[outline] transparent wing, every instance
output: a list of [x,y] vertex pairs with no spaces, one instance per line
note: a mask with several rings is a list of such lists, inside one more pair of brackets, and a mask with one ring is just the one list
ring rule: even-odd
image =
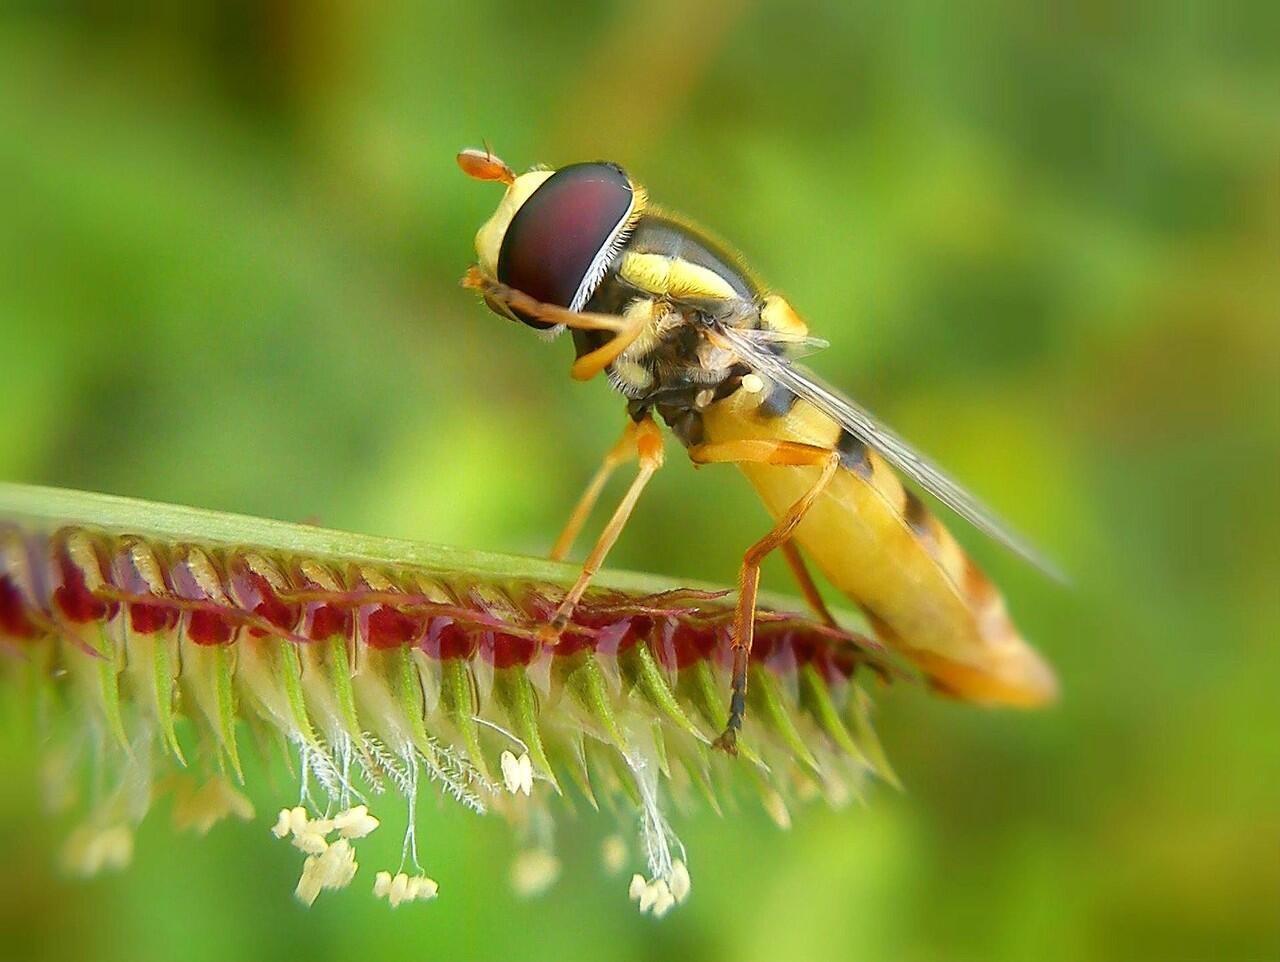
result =
[[825,349],[830,346],[827,340],[813,336],[763,329],[735,329],[734,334],[738,337],[750,342],[756,348],[774,353],[779,349],[788,359],[796,359]]
[[1062,572],[991,510],[944,473],[940,468],[866,410],[823,382],[815,375],[780,356],[753,332],[725,327],[719,333],[741,360],[762,376],[789,389],[812,404],[882,456],[897,469],[973,526],[1059,582],[1067,581]]

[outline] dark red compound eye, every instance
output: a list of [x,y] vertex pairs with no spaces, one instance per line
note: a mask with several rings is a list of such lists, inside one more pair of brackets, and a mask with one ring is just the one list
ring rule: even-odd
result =
[[[561,168],[536,189],[516,213],[506,231],[498,257],[498,280],[542,302],[580,311],[592,292],[584,283],[593,270],[603,266],[596,258],[603,259],[625,225],[635,197],[631,182],[619,167],[606,163],[582,163]],[[555,325],[521,317],[527,325],[545,329]]]

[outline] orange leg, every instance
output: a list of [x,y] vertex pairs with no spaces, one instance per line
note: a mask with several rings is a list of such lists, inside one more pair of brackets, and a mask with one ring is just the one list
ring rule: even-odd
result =
[[582,381],[589,380],[606,368],[633,343],[645,329],[652,317],[652,309],[627,318],[627,326],[619,330],[607,343],[575,360],[570,372],[573,379]]
[[588,519],[606,484],[617,468],[636,456],[637,432],[635,422],[628,419],[623,435],[607,454],[579,500],[550,553],[551,560],[564,560],[577,536]]
[[749,660],[754,634],[755,610],[762,561],[773,550],[787,543],[798,525],[837,472],[840,462],[838,453],[824,448],[784,441],[742,440],[694,447],[689,455],[697,463],[749,461],[777,465],[821,465],[822,469],[811,488],[787,510],[768,534],[749,548],[745,554],[739,576],[739,591],[732,645],[733,657],[731,681],[732,690],[729,715],[725,729],[713,745],[729,754],[736,754],[736,738],[745,714]]
[[606,368],[642,333],[650,318],[649,314],[642,313],[633,318],[615,315],[572,311],[563,307],[538,301],[524,293],[483,275],[474,265],[463,278],[463,286],[483,293],[487,296],[532,317],[550,324],[563,325],[572,329],[612,331],[615,336],[602,346],[578,359],[571,368],[571,376],[578,380],[588,380]]
[[486,276],[476,266],[468,269],[461,282],[463,287],[477,291],[536,319],[552,324],[562,324],[571,328],[589,330],[621,331],[628,326],[628,322],[620,316],[585,312],[575,312],[561,306],[540,302],[518,290]]
[[585,561],[578,579],[559,605],[548,626],[542,632],[545,640],[554,641],[564,629],[576,606],[620,534],[646,485],[664,461],[663,440],[659,428],[651,417],[647,416],[634,425],[634,444],[639,463],[637,475]]

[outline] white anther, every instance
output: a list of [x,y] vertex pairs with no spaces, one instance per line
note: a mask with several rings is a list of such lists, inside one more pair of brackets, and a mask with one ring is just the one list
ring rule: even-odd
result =
[[190,829],[205,835],[217,823],[231,815],[244,820],[252,819],[254,812],[252,804],[247,797],[235,789],[225,776],[215,776],[203,785],[192,788],[196,783],[193,778],[184,780],[177,792],[173,813],[174,826],[180,830]]
[[277,838],[282,839],[290,834],[291,828],[290,809],[282,809],[279,814],[276,822],[271,831]]
[[289,820],[289,831],[296,835],[306,831],[309,819],[305,808],[298,806],[290,810],[288,814]]
[[412,899],[419,901],[431,900],[437,896],[439,889],[438,882],[426,876],[416,876],[409,879],[409,894]]
[[[291,844],[308,854],[294,894],[305,904],[311,905],[323,889],[342,889],[351,883],[358,868],[354,850],[347,836],[347,832],[360,832],[349,837],[360,837],[377,826],[377,820],[370,817],[363,805],[339,814],[343,826],[339,829],[336,820],[322,819],[310,820],[301,806],[281,812],[272,831],[280,838],[292,832]],[[337,828],[344,836],[331,843],[326,838]]]
[[[661,878],[648,881],[638,874],[632,877],[629,890],[631,898],[638,901],[638,908],[641,913],[651,913],[656,917],[663,917],[681,898],[674,891],[667,879]],[[674,879],[681,886],[684,896],[688,895],[688,880],[686,871],[682,880]]]
[[315,819],[308,822],[305,831],[323,836],[330,834],[335,828],[333,819]]
[[324,836],[317,832],[307,830],[293,836],[292,843],[298,849],[311,855],[318,856],[323,854],[330,847]]
[[638,901],[642,899],[647,887],[647,883],[643,876],[637,873],[632,876],[629,886],[628,893],[630,899],[634,901]]
[[512,865],[511,880],[513,888],[517,894],[526,897],[536,896],[548,889],[559,877],[561,867],[559,859],[550,852],[542,849],[530,849],[518,853]]
[[652,914],[657,918],[663,917],[670,909],[676,901],[669,887],[665,881],[659,880],[653,885],[657,893],[652,906]]
[[393,909],[409,901],[426,901],[436,897],[439,887],[436,881],[424,875],[410,877],[402,871],[394,876],[384,870],[376,875],[374,886],[374,895],[380,898],[386,898]]
[[607,874],[615,875],[622,871],[626,863],[628,853],[625,842],[619,835],[612,835],[605,839],[602,845],[602,861]]
[[500,757],[500,765],[505,786],[510,793],[514,794],[519,790],[518,771],[518,764],[515,756],[510,750],[504,750]]
[[531,759],[526,751],[518,759],[510,750],[501,752],[500,763],[505,787],[512,795],[522,792],[527,796],[531,793],[533,776]]
[[378,819],[368,814],[367,806],[359,805],[340,813],[333,820],[333,825],[343,838],[350,839],[357,839],[365,837],[377,829],[380,823]]
[[77,874],[92,876],[105,869],[122,869],[131,861],[133,850],[133,834],[127,825],[118,824],[104,827],[89,825],[83,826],[72,833],[66,844],[63,855],[69,869]]
[[689,895],[691,888],[691,879],[687,868],[682,860],[677,859],[673,862],[670,880],[670,888],[671,894],[676,902],[683,902]]
[[389,892],[389,899],[390,903],[393,908],[397,907],[407,899],[408,887],[408,877],[406,873],[400,872],[392,879]]
[[757,375],[753,373],[748,373],[741,378],[741,388],[751,394],[759,393],[764,389],[764,381]]
[[304,863],[300,879],[295,889],[295,896],[307,906],[312,905],[320,893],[323,882],[323,871],[319,857],[309,856]]
[[346,839],[339,839],[329,846],[319,858],[324,871],[323,887],[327,889],[339,889],[347,886],[352,880],[358,868],[353,847]]

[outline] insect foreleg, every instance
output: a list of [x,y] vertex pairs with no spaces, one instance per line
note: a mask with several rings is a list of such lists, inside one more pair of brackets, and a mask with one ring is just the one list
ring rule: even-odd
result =
[[465,274],[461,283],[463,287],[481,292],[496,301],[519,310],[526,315],[550,324],[585,330],[600,330],[620,332],[628,328],[629,320],[616,315],[573,311],[557,305],[541,302],[518,290],[486,276],[474,265]]
[[664,461],[662,436],[658,427],[648,414],[635,424],[635,448],[639,463],[637,475],[585,561],[578,579],[562,601],[544,631],[545,639],[554,641],[564,629],[576,606],[620,534],[646,485]]
[[550,553],[551,560],[559,561],[565,558],[598,500],[606,484],[618,467],[637,456],[637,424],[629,418],[621,437],[605,456],[603,461],[580,498]]
[[729,754],[736,754],[736,739],[745,715],[748,667],[754,635],[755,609],[762,560],[772,551],[788,542],[796,528],[839,469],[840,457],[838,452],[815,446],[789,442],[752,439],[698,446],[690,449],[690,456],[697,463],[749,461],[784,466],[821,465],[822,469],[811,488],[789,508],[768,534],[750,547],[744,555],[739,577],[739,593],[732,646],[733,656],[729,718],[725,729],[713,745]]
[[571,376],[577,380],[588,380],[608,367],[645,329],[652,317],[653,304],[647,301],[645,309],[624,316],[575,311],[557,305],[540,302],[518,290],[486,276],[474,265],[462,279],[462,286],[483,292],[489,298],[545,323],[581,330],[600,330],[614,332],[614,337],[600,347],[577,359],[571,369]]
[[643,333],[653,320],[655,312],[655,302],[650,299],[641,299],[634,302],[626,311],[624,316],[627,326],[618,332],[603,345],[578,358],[571,367],[571,376],[577,380],[589,380],[610,365]]

